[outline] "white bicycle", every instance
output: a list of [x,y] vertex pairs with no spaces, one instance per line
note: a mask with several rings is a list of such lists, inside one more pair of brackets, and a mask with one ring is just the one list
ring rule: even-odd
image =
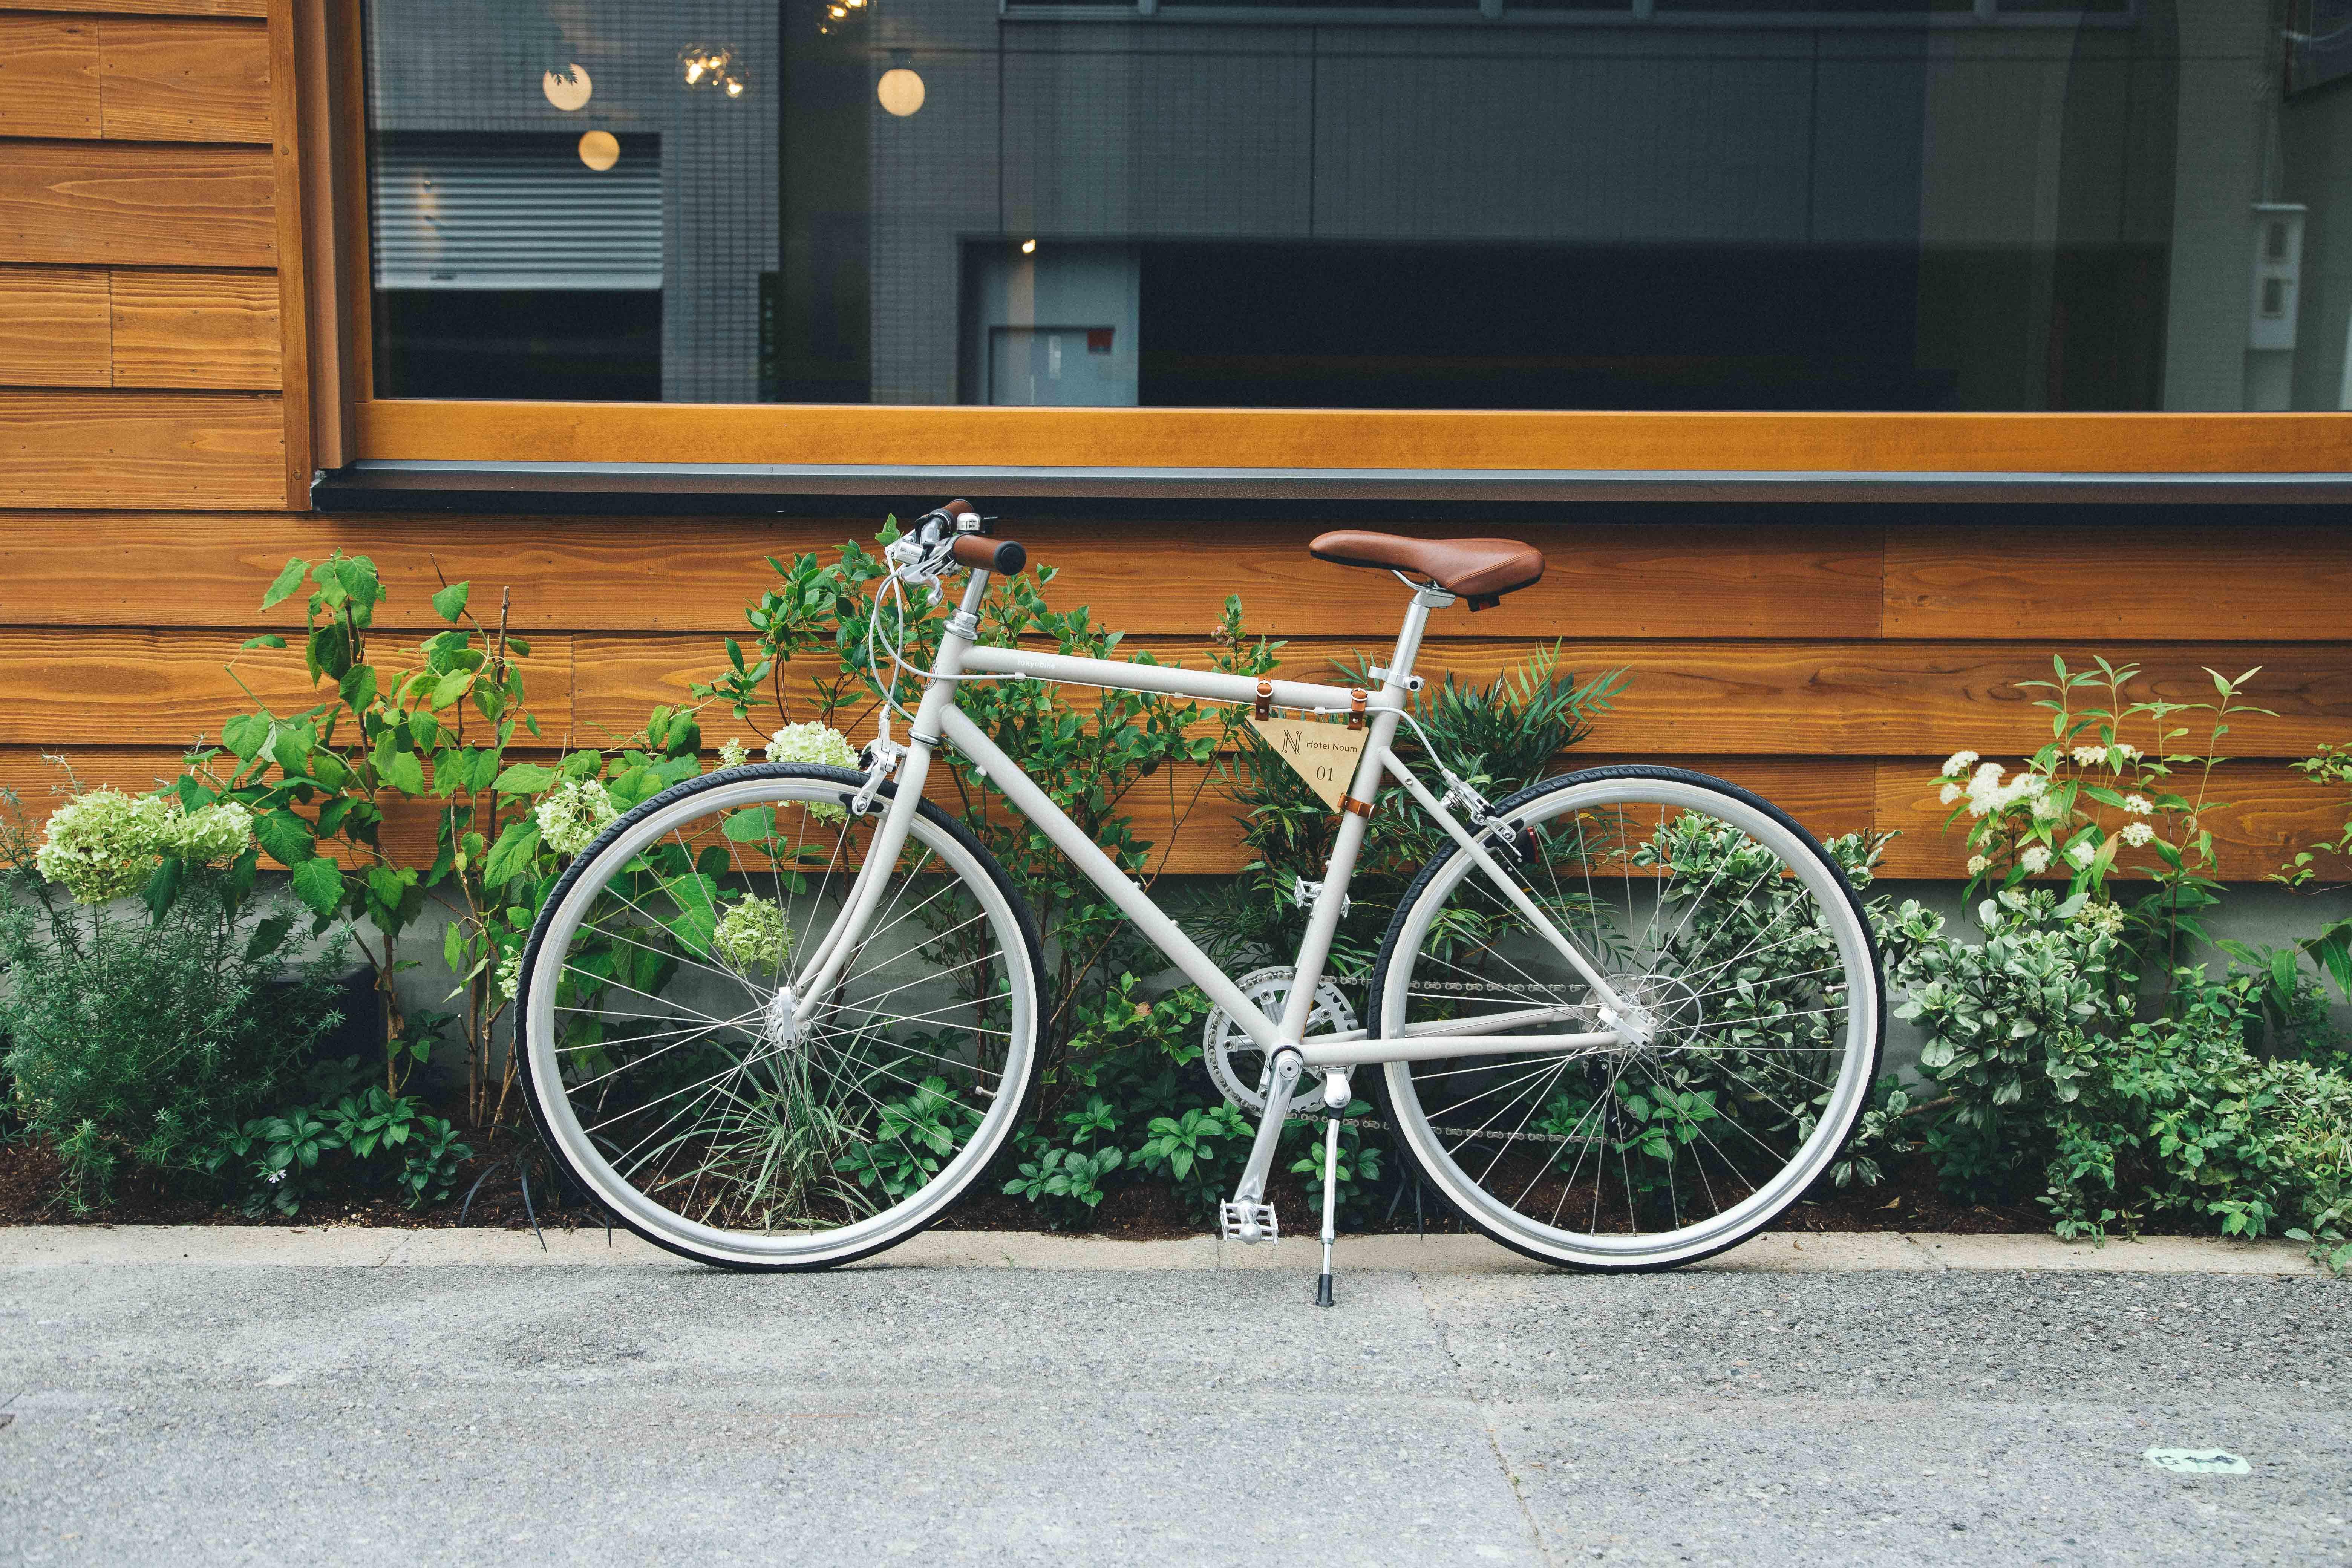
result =
[[[1326,1115],[1320,1301],[1329,1303],[1339,1110],[1368,1074],[1405,1160],[1471,1226],[1521,1253],[1563,1266],[1622,1271],[1673,1267],[1728,1248],[1771,1222],[1830,1166],[1863,1110],[1883,1036],[1883,984],[1866,920],[1837,864],[1786,814],[1729,783],[1666,767],[1612,766],[1549,779],[1489,803],[1426,747],[1437,784],[1415,776],[1392,748],[1412,716],[1413,663],[1432,611],[1466,599],[1474,609],[1540,578],[1542,556],[1521,542],[1329,532],[1312,543],[1318,559],[1391,571],[1412,590],[1393,652],[1369,689],[1040,653],[976,641],[991,575],[1020,572],[1026,554],[953,501],[890,546],[880,595],[968,573],[902,746],[889,742],[888,708],[861,770],[778,764],[730,768],[677,785],[624,815],[562,876],[530,937],[520,986],[525,1095],[550,1147],[593,1197],[639,1236],[689,1258],[747,1270],[822,1268],[876,1254],[936,1222],[998,1159],[1034,1095],[1046,1004],[1042,939],[1003,868],[961,824],[922,796],[939,748],[951,745],[1062,851],[1215,1006],[1205,1036],[1213,1077],[1257,1118],[1255,1138],[1221,1227],[1244,1244],[1278,1236],[1265,1185],[1282,1126],[1302,1105]],[[1162,693],[1294,716],[1293,740],[1347,780],[1335,842],[1293,966],[1227,975],[957,705],[961,681],[1008,678]],[[1368,825],[1388,780],[1451,841],[1413,879],[1385,935],[1360,1021],[1324,968]],[[876,649],[877,676],[904,665],[901,642]]]

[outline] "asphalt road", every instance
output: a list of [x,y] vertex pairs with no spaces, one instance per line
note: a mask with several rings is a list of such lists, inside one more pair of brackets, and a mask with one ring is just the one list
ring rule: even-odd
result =
[[[192,1563],[2352,1563],[2352,1285],[2319,1279],[2021,1274],[1685,1274],[1643,1278],[1353,1274],[1334,1310],[1312,1309],[1298,1274],[874,1268],[823,1276],[740,1278],[679,1268],[214,1268],[152,1265],[0,1270],[0,1562]],[[2144,1458],[2149,1447],[2228,1448],[2252,1467],[2245,1476],[2169,1474]]]

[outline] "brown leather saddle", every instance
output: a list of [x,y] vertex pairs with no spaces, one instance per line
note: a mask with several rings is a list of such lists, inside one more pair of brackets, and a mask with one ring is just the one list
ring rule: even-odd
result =
[[1365,531],[1343,530],[1324,533],[1310,542],[1310,553],[1318,559],[1349,566],[1393,570],[1419,576],[1439,589],[1463,598],[1473,612],[1496,605],[1502,595],[1539,581],[1545,563],[1539,552],[1525,542],[1498,539],[1423,540]]

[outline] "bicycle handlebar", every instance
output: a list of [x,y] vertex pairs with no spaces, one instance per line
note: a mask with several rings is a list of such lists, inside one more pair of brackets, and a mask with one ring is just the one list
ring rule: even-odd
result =
[[989,571],[1003,576],[1019,573],[1026,563],[1025,549],[1019,542],[1007,540],[996,540],[975,534],[959,534],[950,547],[950,554],[960,563],[971,569]]

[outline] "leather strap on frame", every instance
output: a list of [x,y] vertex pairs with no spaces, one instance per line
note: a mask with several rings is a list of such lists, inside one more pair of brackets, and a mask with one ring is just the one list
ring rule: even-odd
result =
[[1269,720],[1272,716],[1274,685],[1270,679],[1261,679],[1256,682],[1256,694],[1254,708],[1255,717],[1260,720]]
[[1365,725],[1368,699],[1369,694],[1363,688],[1350,689],[1350,710],[1347,727],[1352,730],[1362,730]]
[[1340,802],[1340,810],[1345,813],[1350,813],[1363,817],[1369,820],[1373,811],[1373,803],[1358,799],[1350,795],[1343,795]]

